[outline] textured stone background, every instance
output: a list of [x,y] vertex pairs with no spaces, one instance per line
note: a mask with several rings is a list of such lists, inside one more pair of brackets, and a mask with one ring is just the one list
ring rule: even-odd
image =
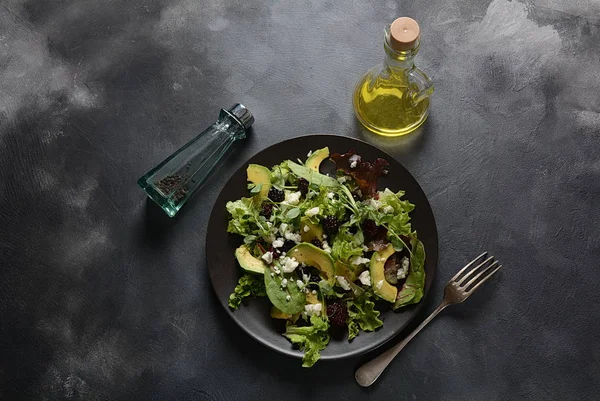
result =
[[[600,228],[600,5],[597,0],[390,1],[57,0],[2,0],[0,12],[0,400],[359,400],[594,400],[600,390],[600,304],[598,300]],[[353,383],[353,371],[362,359],[318,364],[313,370],[303,370],[297,361],[274,353],[246,337],[223,312],[211,290],[203,255],[209,210],[225,180],[253,153],[283,139],[318,131],[360,137],[393,154],[414,173],[430,198],[440,233],[439,271],[428,310],[441,299],[443,284],[466,261],[484,249],[493,252],[506,265],[502,274],[469,302],[446,312],[411,343],[376,386],[365,390]],[[350,95],[357,76],[382,58],[382,27],[402,14],[419,20],[423,34],[418,63],[437,85],[429,120],[420,132],[402,140],[383,140],[366,133],[355,124]],[[169,222],[148,205],[135,179],[214,120],[220,108],[241,101],[257,116],[252,139],[218,170],[200,195],[188,204],[178,218]]]

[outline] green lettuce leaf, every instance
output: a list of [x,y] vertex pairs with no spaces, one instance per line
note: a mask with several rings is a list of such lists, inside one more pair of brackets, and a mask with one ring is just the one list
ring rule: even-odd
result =
[[252,235],[256,234],[258,217],[258,211],[254,206],[252,198],[242,198],[233,202],[227,202],[226,207],[227,210],[231,216],[228,225],[227,231],[231,233],[238,234],[244,236]]
[[264,282],[261,276],[247,273],[238,279],[238,283],[233,292],[229,298],[229,307],[234,310],[239,308],[243,299],[250,296],[265,296],[266,294]]
[[364,252],[363,247],[363,237],[361,231],[354,235],[349,232],[347,227],[340,227],[340,230],[335,237],[331,245],[332,250],[331,255],[334,259],[346,261],[355,256],[362,256]]
[[290,341],[304,351],[303,362],[302,367],[312,367],[320,357],[320,351],[324,349],[330,341],[329,328],[329,322],[320,316],[312,315],[310,319],[311,326],[301,326],[289,325],[284,334]]
[[351,340],[357,336],[359,332],[359,329],[365,331],[373,331],[383,325],[383,323],[379,318],[380,312],[375,309],[375,303],[370,300],[372,293],[366,292],[354,299],[347,301],[348,317],[347,323],[348,331],[348,339]]
[[410,269],[409,274],[402,288],[398,294],[393,308],[394,310],[407,305],[417,303],[422,299],[424,291],[425,281],[425,269],[424,271],[425,254],[424,247],[421,241],[416,238],[411,238],[411,245],[412,251],[410,259]]

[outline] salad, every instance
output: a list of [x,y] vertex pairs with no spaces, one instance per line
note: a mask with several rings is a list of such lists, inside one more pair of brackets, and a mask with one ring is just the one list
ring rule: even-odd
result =
[[[305,162],[287,160],[271,168],[251,163],[247,169],[249,196],[227,203],[226,208],[229,213],[228,232],[240,235],[244,241],[234,253],[243,273],[229,300],[230,309],[239,309],[245,297],[267,297],[272,305],[271,318],[285,320],[285,338],[304,352],[303,367],[311,367],[320,357],[320,353],[328,344],[332,333],[346,330],[349,342],[362,331],[371,332],[382,326],[381,311],[388,304],[394,309],[419,302],[423,295],[425,279],[424,263],[425,257],[424,247],[411,227],[409,214],[415,206],[403,198],[404,191],[378,190],[376,181],[389,172],[389,162],[380,158],[371,162],[365,161],[353,151],[330,155],[328,147],[309,153]],[[321,162],[331,159],[336,165],[335,177],[320,173]]]

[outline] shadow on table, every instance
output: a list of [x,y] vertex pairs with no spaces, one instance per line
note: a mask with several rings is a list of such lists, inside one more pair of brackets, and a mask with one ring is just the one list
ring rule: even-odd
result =
[[396,137],[388,137],[376,134],[368,130],[355,119],[354,122],[354,131],[358,133],[358,137],[363,140],[396,157],[408,158],[415,157],[423,147],[428,138],[433,133],[428,129],[431,125],[428,120],[420,127],[408,134]]

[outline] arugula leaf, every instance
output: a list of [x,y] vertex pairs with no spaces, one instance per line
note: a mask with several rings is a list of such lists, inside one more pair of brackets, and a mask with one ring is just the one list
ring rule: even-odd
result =
[[425,273],[424,269],[425,255],[424,247],[421,241],[413,237],[411,240],[412,253],[410,259],[410,269],[409,274],[402,288],[398,294],[393,308],[394,310],[407,305],[417,303],[422,299],[424,291],[425,279]]
[[363,294],[354,299],[347,301],[348,317],[347,323],[348,331],[348,337],[349,341],[356,337],[361,329],[364,331],[373,331],[383,325],[383,323],[379,318],[380,312],[375,309],[375,303],[369,299],[373,296],[371,292],[364,292]]
[[291,171],[298,176],[307,180],[311,183],[321,186],[326,187],[336,187],[340,186],[339,182],[335,179],[317,172],[304,166],[302,166],[289,160],[287,162],[288,167]]
[[[305,293],[298,288],[296,281],[291,275],[286,276],[287,284],[285,288],[281,288],[281,283],[284,277],[277,275],[271,276],[271,272],[270,269],[265,269],[264,278],[264,283],[267,295],[272,304],[278,309],[283,312],[291,315],[303,311],[306,300]],[[287,300],[287,295],[291,296],[289,300]]]
[[294,325],[289,325],[286,329],[284,336],[288,338],[292,343],[296,345],[305,352],[303,358],[303,367],[312,367],[320,357],[320,351],[324,349],[330,341],[329,328],[329,324],[326,318],[316,315],[312,315],[310,319],[311,325],[299,327]]
[[234,290],[234,292],[230,295],[228,303],[230,308],[234,310],[239,308],[243,299],[250,296],[264,296],[266,295],[264,282],[261,276],[247,273],[238,279],[238,283]]

